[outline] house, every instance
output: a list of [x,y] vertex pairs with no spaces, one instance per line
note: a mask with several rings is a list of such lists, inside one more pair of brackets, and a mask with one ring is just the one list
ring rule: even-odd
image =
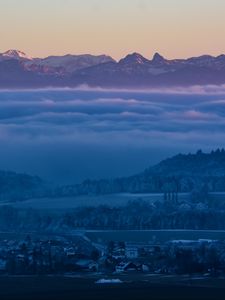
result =
[[82,271],[83,270],[95,272],[99,271],[98,270],[98,264],[92,260],[86,259],[78,259],[80,260],[76,261],[76,265],[77,269]]
[[64,248],[64,252],[66,255],[66,256],[70,258],[71,257],[75,257],[76,256],[76,252],[73,247],[68,247],[70,248]]
[[133,259],[138,258],[138,247],[132,246],[128,246],[130,245],[126,246],[125,251],[125,256],[130,259]]
[[116,271],[117,273],[130,272],[137,272],[139,270],[137,265],[131,262],[128,262],[126,263],[123,262],[119,264],[116,267]]
[[150,256],[160,252],[163,250],[163,246],[159,245],[152,244],[146,243],[142,243],[142,242],[140,243],[126,243],[125,250],[125,256],[129,259],[137,259],[135,258]]

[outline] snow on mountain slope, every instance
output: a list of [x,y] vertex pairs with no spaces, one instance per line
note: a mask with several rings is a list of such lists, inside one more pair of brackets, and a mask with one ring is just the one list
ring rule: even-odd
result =
[[[0,86],[5,87],[16,85],[18,87],[22,82],[28,86],[68,86],[73,87],[85,84],[89,86],[135,88],[180,86],[207,85],[211,84],[218,85],[225,84],[225,55],[216,56],[205,55],[184,59],[170,59],[164,58],[160,53],[155,53],[152,59],[148,59],[138,53],[129,54],[117,62],[109,56],[105,55],[89,55],[91,54],[77,55],[51,56],[44,58],[32,58],[28,56],[23,52],[18,50],[8,50],[0,55]],[[15,78],[15,72],[19,75]]]
[[110,62],[114,61],[110,56],[102,55],[97,56],[86,54],[88,55],[75,55],[67,54],[69,55],[59,56],[50,56],[46,58],[42,59],[36,59],[32,61],[27,62],[25,66],[27,67],[25,68],[32,70],[36,69],[40,69],[40,71],[43,67],[48,68],[59,70],[63,73],[68,73],[66,74],[72,73],[78,70],[90,67],[96,65],[108,62]]
[[15,50],[11,49],[1,54],[0,55],[3,59],[13,59],[22,60],[20,59],[25,60],[31,60],[33,59],[24,53],[24,52],[17,50]]

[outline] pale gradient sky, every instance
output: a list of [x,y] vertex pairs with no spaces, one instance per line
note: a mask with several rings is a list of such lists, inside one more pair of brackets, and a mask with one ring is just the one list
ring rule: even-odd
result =
[[225,0],[219,0],[0,0],[0,53],[9,49],[20,49],[30,55],[43,57],[51,54],[60,55],[70,53],[77,54],[86,53],[99,54],[106,53],[118,59],[130,52],[138,52],[149,58],[157,51],[169,58],[195,56],[203,54],[218,55],[225,52]]

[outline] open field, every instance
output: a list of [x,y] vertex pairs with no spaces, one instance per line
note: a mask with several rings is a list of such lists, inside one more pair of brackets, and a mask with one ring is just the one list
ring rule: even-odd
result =
[[[152,203],[159,200],[163,201],[163,194],[138,194],[123,193],[119,194],[115,194],[94,196],[91,195],[73,197],[53,198],[44,198],[30,199],[25,201],[17,202],[1,202],[0,205],[10,205],[17,208],[21,209],[25,209],[30,208],[41,210],[55,210],[55,211],[59,210],[61,211],[70,209],[74,209],[78,207],[97,206],[102,205],[106,205],[112,207],[123,206],[127,205],[130,201],[134,201],[143,200],[147,202]],[[179,199],[182,200],[187,199],[190,195],[183,193],[185,194],[179,194]]]
[[29,232],[0,232],[0,240],[10,239],[15,240],[20,240],[25,239],[28,234],[33,238],[43,238],[48,239],[59,237],[63,237],[72,238],[78,235],[84,235],[94,242],[101,243],[107,243],[110,241],[121,241],[133,243],[164,243],[173,240],[187,240],[187,241],[200,239],[205,240],[214,240],[225,241],[225,231],[201,230],[114,230],[74,230],[64,234],[60,233],[43,233],[31,231]]
[[[49,210],[57,212],[64,211],[72,209],[76,209],[78,207],[88,207],[93,206],[106,205],[112,207],[116,207],[123,206],[127,205],[130,201],[138,201],[142,200],[152,204],[156,201],[163,201],[164,195],[159,193],[157,194],[149,194],[151,193],[143,194],[119,193],[121,194],[97,195],[89,195],[69,197],[43,198],[38,198],[30,199],[25,201],[17,202],[10,202],[6,201],[0,202],[0,206],[9,205],[21,209],[26,209],[31,208],[33,209],[49,211]],[[210,200],[215,204],[217,201],[221,203],[225,201],[225,193],[210,193]],[[178,196],[178,202],[188,201],[190,195],[187,193],[180,193]]]
[[118,231],[108,230],[110,231],[104,230],[89,230],[84,234],[93,241],[97,242],[101,242],[118,241],[122,241],[135,243],[142,242],[153,243],[151,242],[158,243],[162,243],[173,240],[197,240],[201,239],[212,240],[218,240],[222,241],[225,240],[225,231],[201,230],[129,230],[122,230]]

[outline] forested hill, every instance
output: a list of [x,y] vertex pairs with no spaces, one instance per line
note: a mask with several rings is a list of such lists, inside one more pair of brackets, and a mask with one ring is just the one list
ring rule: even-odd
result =
[[212,192],[225,192],[225,149],[219,149],[210,153],[204,153],[200,150],[195,154],[188,154],[186,155],[180,154],[165,160],[154,166],[147,169],[142,173],[132,176],[124,178],[119,178],[108,180],[87,180],[80,184],[62,187],[56,192],[63,196],[87,194],[105,194],[126,192],[137,193],[152,193],[175,192],[188,192],[199,191],[203,189]]
[[213,176],[225,176],[225,149],[219,150],[213,151],[210,153],[204,153],[200,150],[195,154],[191,154],[185,155],[179,154],[171,158],[164,160],[155,166],[146,169],[145,174],[149,174],[175,176],[198,176],[202,177]]
[[144,193],[193,192],[225,192],[225,149],[217,150],[207,154],[199,151],[195,154],[188,154],[186,155],[180,154],[165,160],[154,166],[148,168],[141,173],[133,176],[113,179],[91,180],[85,180],[82,184],[78,184],[67,186],[60,186],[57,188],[49,185],[39,177],[5,171],[0,171],[0,200],[14,200],[18,201],[34,197],[53,197],[66,196],[87,195],[91,194],[96,195],[119,193]]
[[0,171],[0,200],[10,200],[14,201],[15,200],[17,201],[27,199],[31,197],[41,197],[48,193],[49,193],[47,185],[47,183],[39,177],[37,176],[33,176],[25,174],[21,174],[13,172],[7,171]]

